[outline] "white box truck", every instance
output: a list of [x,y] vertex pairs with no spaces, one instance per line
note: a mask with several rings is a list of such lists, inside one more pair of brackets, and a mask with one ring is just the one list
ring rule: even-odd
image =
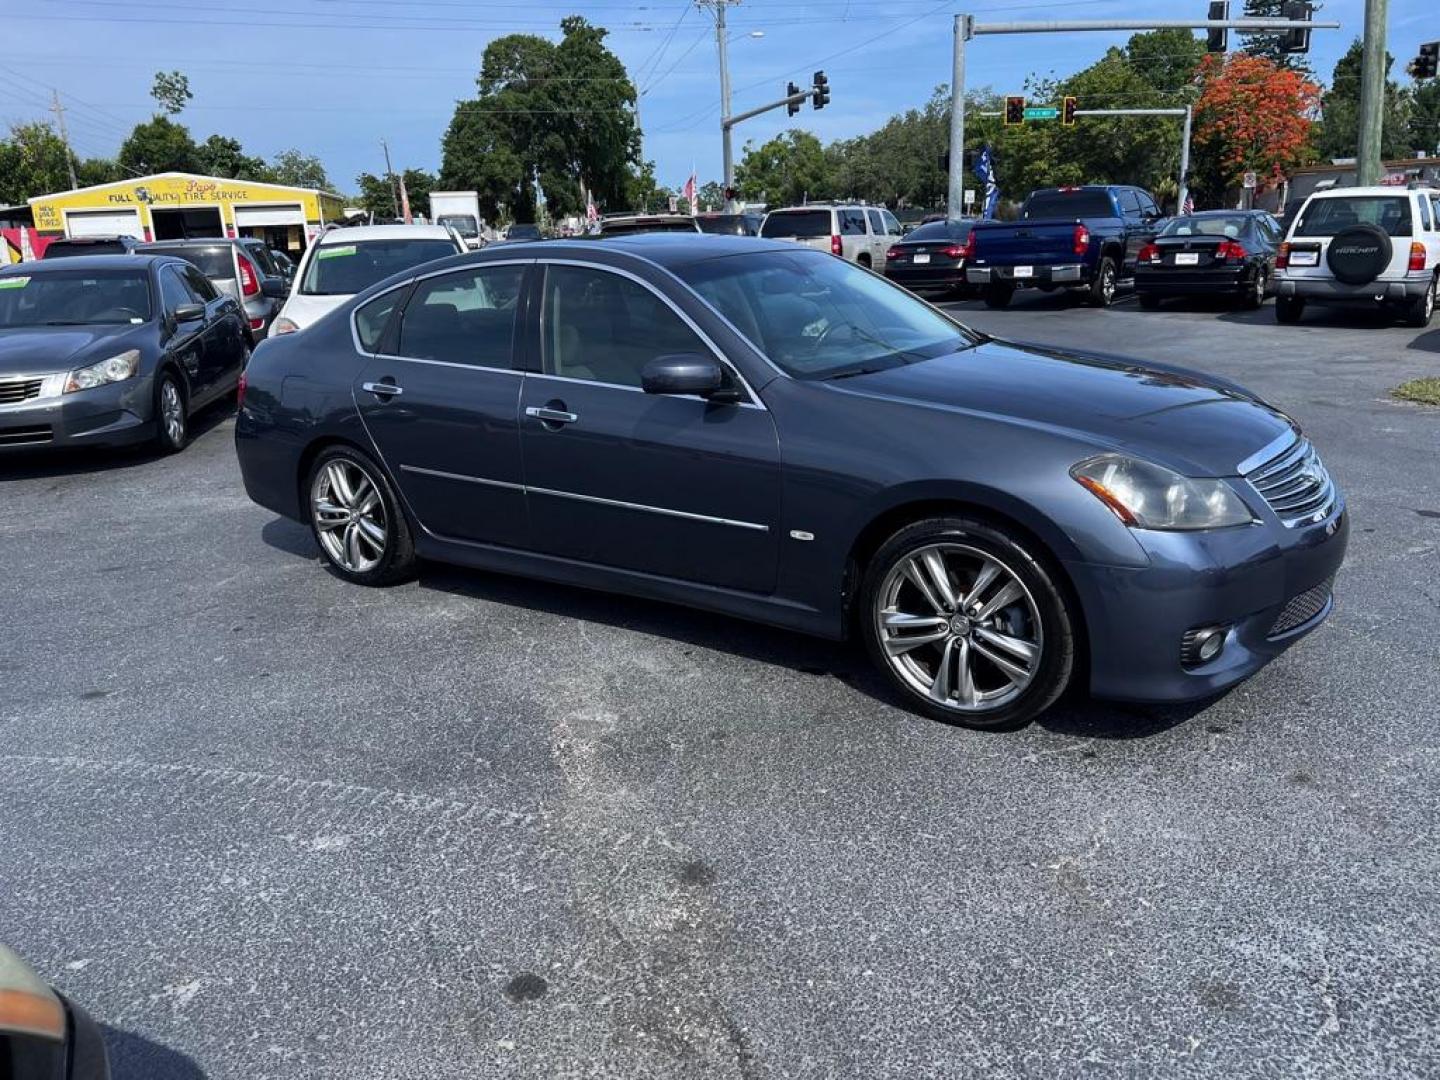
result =
[[482,232],[483,224],[480,213],[478,193],[474,191],[431,191],[430,196],[431,219],[437,224],[452,227],[470,249],[478,249],[483,245]]

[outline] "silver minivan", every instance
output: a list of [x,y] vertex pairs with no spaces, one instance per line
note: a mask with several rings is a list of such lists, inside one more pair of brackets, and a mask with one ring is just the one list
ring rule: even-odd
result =
[[234,297],[244,309],[252,339],[257,342],[267,335],[288,294],[289,286],[282,271],[263,242],[257,239],[230,239],[217,237],[161,241],[144,244],[136,248],[136,254],[164,254],[182,258],[196,266],[222,295]]
[[792,241],[817,250],[826,251],[876,271],[883,270],[888,249],[901,238],[902,230],[898,221],[888,209],[869,205],[816,203],[774,210],[767,214],[760,228],[760,237]]

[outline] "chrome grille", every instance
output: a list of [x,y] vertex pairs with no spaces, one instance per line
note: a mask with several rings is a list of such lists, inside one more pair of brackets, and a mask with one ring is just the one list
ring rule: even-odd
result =
[[1275,457],[1244,474],[1246,478],[1287,527],[1292,528],[1323,520],[1334,508],[1337,498],[1333,483],[1311,444],[1298,436],[1292,444]]
[[19,403],[39,396],[44,382],[42,378],[10,380],[0,379],[0,405]]
[[27,427],[11,428],[0,428],[0,446],[13,445],[37,445],[51,442],[53,438],[52,427],[47,424]]
[[1272,625],[1267,636],[1273,638],[1280,636],[1310,621],[1324,610],[1331,597],[1334,580],[1332,576],[1316,586],[1297,595],[1288,601]]

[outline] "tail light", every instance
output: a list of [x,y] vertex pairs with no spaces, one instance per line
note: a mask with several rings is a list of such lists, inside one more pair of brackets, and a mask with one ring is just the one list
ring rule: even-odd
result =
[[840,235],[832,235],[830,238],[832,255],[843,256],[843,251],[842,240]]
[[1288,242],[1284,242],[1280,246],[1277,252],[1275,263],[1276,269],[1284,269],[1288,268],[1291,250],[1291,246]]
[[894,260],[903,257],[905,253],[899,247],[891,247],[887,251],[885,256],[887,260]]
[[967,246],[963,245],[953,245],[953,244],[942,250],[941,254],[951,259],[962,260],[966,258]]
[[1419,242],[1411,242],[1408,271],[1423,271],[1427,269],[1427,253],[1424,244]]
[[242,369],[237,384],[237,397],[236,401],[237,409],[243,406],[248,384],[247,373]]
[[1138,257],[1138,261],[1142,263],[1159,264],[1162,260],[1161,252],[1157,244],[1149,243],[1144,246],[1140,251]]
[[252,331],[261,330],[264,328],[264,318],[249,319],[249,326]]
[[968,235],[964,243],[957,248],[954,249],[957,253],[954,257],[972,261],[975,257],[978,249],[978,236],[976,232],[972,230]]
[[261,290],[258,275],[254,266],[244,254],[237,254],[237,258],[242,296],[251,297],[259,294]]
[[1086,254],[1089,248],[1091,237],[1088,228],[1082,224],[1076,224],[1073,236],[1073,250],[1076,255],[1082,255]]
[[1242,243],[1232,239],[1226,239],[1219,244],[1216,253],[1216,258],[1231,261],[1242,261],[1248,257],[1248,253]]

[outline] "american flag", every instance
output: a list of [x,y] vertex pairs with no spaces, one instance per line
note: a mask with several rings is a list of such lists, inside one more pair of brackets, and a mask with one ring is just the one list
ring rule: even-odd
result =
[[688,204],[690,214],[694,216],[697,212],[696,200],[697,182],[696,174],[693,170],[683,187],[682,192]]
[[598,221],[599,217],[598,209],[593,199],[587,199],[586,214],[586,218],[587,222],[593,223]]
[[1192,195],[1187,191],[1181,207],[1181,215],[1188,215],[1193,214],[1195,210],[1195,205]]

